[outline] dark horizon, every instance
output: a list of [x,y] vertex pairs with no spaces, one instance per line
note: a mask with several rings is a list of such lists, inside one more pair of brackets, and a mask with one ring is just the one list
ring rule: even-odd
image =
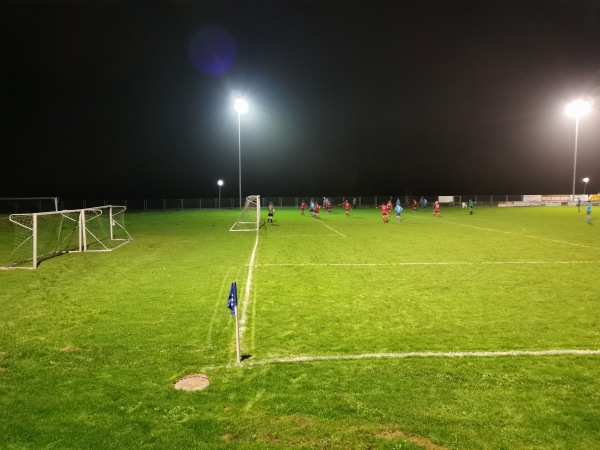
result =
[[217,197],[217,179],[223,179],[222,197],[238,198],[238,119],[232,105],[235,95],[243,95],[250,103],[250,112],[241,119],[242,195],[282,196],[571,194],[576,122],[562,113],[567,102],[580,96],[596,98],[596,108],[579,122],[576,193],[583,192],[583,176],[591,178],[585,193],[600,192],[600,2],[546,1],[347,1],[160,1],[121,2],[120,1],[8,1],[1,48],[5,63],[0,97],[5,115],[3,137],[8,162],[0,168],[1,197],[56,196],[63,198],[180,198]]

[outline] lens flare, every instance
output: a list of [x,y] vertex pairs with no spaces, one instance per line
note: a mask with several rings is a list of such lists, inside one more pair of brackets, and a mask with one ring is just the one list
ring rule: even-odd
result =
[[237,45],[230,33],[223,29],[218,27],[209,27],[201,31],[194,35],[190,42],[188,51],[190,60],[194,67],[199,71],[208,75],[217,76],[222,74],[229,70],[234,63],[237,53]]

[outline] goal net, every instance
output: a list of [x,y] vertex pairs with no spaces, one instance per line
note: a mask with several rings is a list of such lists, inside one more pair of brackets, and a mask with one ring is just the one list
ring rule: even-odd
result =
[[78,252],[111,251],[133,240],[126,229],[124,220],[125,206],[117,206],[109,205],[107,206],[64,211],[9,215],[9,219],[14,225],[14,246],[5,268],[28,268],[35,269],[41,261],[68,252]]
[[12,198],[0,198],[0,215],[6,215],[17,213],[30,213],[39,212],[58,211],[58,197],[14,197]]
[[246,197],[246,202],[238,219],[230,229],[230,231],[258,231],[260,224],[260,195],[252,195]]

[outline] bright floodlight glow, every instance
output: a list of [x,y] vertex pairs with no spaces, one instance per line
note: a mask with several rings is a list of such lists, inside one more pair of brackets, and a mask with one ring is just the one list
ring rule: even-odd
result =
[[248,111],[249,107],[248,103],[245,99],[241,98],[237,98],[234,103],[234,108],[237,112],[239,115],[244,114]]
[[590,112],[592,107],[592,102],[587,100],[578,99],[571,102],[566,106],[564,112],[569,116],[578,119],[582,117]]
[[223,186],[224,183],[223,180],[218,180],[218,183],[217,181],[218,186]]
[[582,180],[584,183],[588,183],[589,182],[589,178],[588,177],[584,177],[586,178],[582,178],[584,179]]

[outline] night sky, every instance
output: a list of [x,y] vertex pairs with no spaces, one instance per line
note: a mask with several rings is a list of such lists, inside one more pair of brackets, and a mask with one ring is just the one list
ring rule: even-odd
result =
[[2,161],[0,168],[0,196],[58,196],[64,198],[178,198],[217,197],[217,179],[225,179],[222,196],[238,198],[238,117],[232,106],[236,94],[247,98],[251,110],[241,118],[242,195],[284,196],[518,194],[571,194],[576,122],[562,113],[567,102],[580,96],[596,98],[596,110],[579,121],[576,192],[583,192],[582,177],[590,177],[587,192],[600,192],[600,2],[566,1],[380,1],[284,0],[242,1],[160,0],[44,1],[12,0],[3,2],[0,82]]

